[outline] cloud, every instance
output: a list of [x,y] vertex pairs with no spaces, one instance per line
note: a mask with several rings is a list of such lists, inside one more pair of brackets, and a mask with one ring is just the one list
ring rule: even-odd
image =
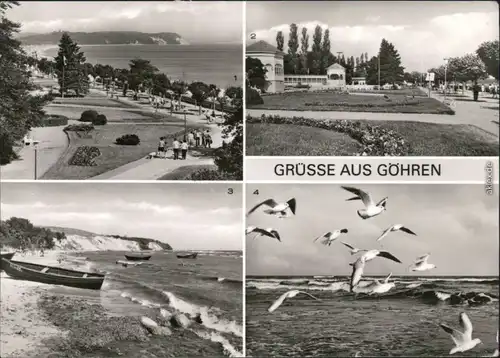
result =
[[[471,12],[467,13],[457,13],[432,17],[421,23],[414,24],[394,25],[380,23],[380,16],[366,18],[369,22],[351,26],[330,26],[318,20],[306,21],[297,23],[299,30],[299,41],[302,27],[308,28],[310,49],[312,45],[312,35],[316,25],[320,25],[324,31],[327,27],[330,32],[330,39],[332,52],[343,51],[344,55],[358,57],[362,53],[368,53],[369,57],[376,55],[383,37],[394,45],[401,55],[403,65],[407,71],[424,70],[442,64],[443,58],[463,55],[475,51],[482,42],[491,40],[498,39],[498,25],[499,17],[498,12]],[[267,29],[247,29],[256,34],[256,40],[263,40],[274,45],[277,31],[282,31],[285,38],[285,52],[287,48],[289,24],[280,24]]]

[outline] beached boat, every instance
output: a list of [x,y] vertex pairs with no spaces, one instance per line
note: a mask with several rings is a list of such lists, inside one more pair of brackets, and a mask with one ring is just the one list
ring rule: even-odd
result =
[[0,253],[0,271],[4,270],[2,264],[1,259],[5,258],[7,260],[11,260],[12,258],[15,254],[15,252],[11,253]]
[[149,260],[152,256],[152,254],[150,253],[145,253],[139,252],[135,253],[135,252],[133,253],[125,254],[126,259],[130,261],[134,261]]
[[101,274],[78,271],[29,263],[16,261],[11,261],[1,258],[2,266],[6,273],[11,277],[17,279],[38,282],[48,284],[61,285],[86,289],[100,290],[106,275]]
[[192,259],[196,259],[198,254],[199,253],[178,253],[176,254],[177,258]]

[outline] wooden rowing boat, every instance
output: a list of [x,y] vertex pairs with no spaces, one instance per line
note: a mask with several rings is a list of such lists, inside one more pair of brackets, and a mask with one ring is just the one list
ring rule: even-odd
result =
[[187,253],[181,254],[183,253],[178,253],[176,254],[177,258],[194,259],[196,259],[198,254],[199,253]]
[[125,254],[126,259],[130,261],[136,261],[149,260],[152,256],[152,254],[150,253],[143,253],[139,252],[135,253],[135,252],[133,253]]
[[1,258],[2,266],[6,273],[11,277],[17,279],[38,282],[48,284],[61,285],[86,289],[100,290],[106,275],[101,274],[85,272],[41,265],[17,261],[8,260]]
[[0,256],[0,271],[4,270],[3,269],[3,268],[2,264],[1,259],[5,258],[7,260],[11,260],[12,258],[15,254],[15,252],[11,253],[1,253]]

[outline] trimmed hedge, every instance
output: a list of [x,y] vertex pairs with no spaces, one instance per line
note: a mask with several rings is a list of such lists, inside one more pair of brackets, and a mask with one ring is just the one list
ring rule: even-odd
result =
[[138,136],[134,134],[126,134],[116,139],[115,143],[119,145],[138,145],[140,142],[140,140]]
[[62,130],[66,132],[68,131],[81,132],[88,132],[94,129],[94,125],[92,124],[72,124],[67,126]]
[[246,92],[246,96],[245,94],[246,100],[246,105],[257,105],[264,104],[264,101],[260,95],[255,89],[248,87],[247,86]]
[[107,119],[105,115],[101,114],[98,114],[100,115],[97,115],[96,119],[92,121],[92,124],[95,125],[106,125],[107,123]]
[[263,115],[260,117],[255,117],[247,116],[247,123],[258,123],[281,124],[315,127],[327,130],[332,130],[341,133],[345,133],[362,144],[363,148],[357,155],[368,156],[405,156],[409,155],[410,149],[409,145],[401,135],[395,131],[386,129],[382,127],[354,120],[329,120],[327,119],[319,120],[302,117],[293,117],[269,116]]
[[79,121],[84,122],[91,122],[93,123],[96,119],[98,115],[99,115],[97,111],[93,110],[87,110],[83,112],[82,112],[81,116],[79,120]]
[[96,166],[94,159],[101,155],[100,150],[96,147],[86,146],[82,146],[77,148],[77,149],[69,161],[69,165],[80,166]]
[[60,115],[47,115],[42,121],[43,126],[46,127],[60,126],[67,125],[68,123],[68,119],[66,116]]

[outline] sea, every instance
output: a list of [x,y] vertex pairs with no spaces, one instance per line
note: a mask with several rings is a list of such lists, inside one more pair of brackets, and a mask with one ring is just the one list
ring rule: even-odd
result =
[[[199,337],[199,341],[186,343],[181,338],[177,343],[175,331],[171,336],[161,338],[168,346],[187,344],[191,347],[179,347],[181,351],[197,352],[205,344],[220,344],[221,356],[242,356],[243,336],[242,310],[243,304],[242,251],[201,251],[196,259],[178,259],[174,252],[155,252],[149,261],[143,261],[142,265],[124,267],[116,261],[125,259],[124,252],[108,252],[82,252],[65,256],[63,266],[81,270],[106,272],[106,278],[100,291],[76,289],[62,286],[55,286],[50,290],[51,294],[83,298],[91,303],[100,304],[111,316],[146,316],[154,319],[151,312],[158,312],[162,309],[172,312],[181,312],[191,319],[199,316],[201,323],[187,327]],[[148,357],[165,357],[155,349],[155,353],[148,352]],[[137,352],[131,352],[129,347],[129,356],[137,356]],[[88,258],[84,260],[74,258],[79,256]]]
[[[243,48],[241,44],[201,44],[197,45],[167,45],[163,46],[153,45],[80,45],[88,63],[95,64],[109,65],[115,68],[129,68],[129,64],[132,59],[139,58],[148,60],[162,72],[166,74],[171,80],[183,80],[187,82],[200,81],[209,84],[214,84],[222,88],[226,88],[230,86],[242,86],[243,80]],[[43,49],[42,55],[48,57],[57,56],[58,50],[56,46]]]
[[[458,317],[461,312],[466,312],[474,327],[473,338],[480,338],[483,343],[468,351],[456,356],[491,356],[498,346],[496,339],[499,322],[499,277],[437,277],[393,276],[390,281],[396,284],[395,288],[379,297],[360,293],[355,296],[349,292],[347,276],[246,277],[246,355],[254,357],[274,356],[321,357],[386,356],[411,356],[430,357],[447,356],[454,345],[450,337],[438,325],[442,323],[460,329]],[[316,297],[318,301],[303,294],[288,299],[272,314],[266,310],[281,294],[293,289],[304,291]],[[364,277],[359,286],[364,287],[378,277]]]

